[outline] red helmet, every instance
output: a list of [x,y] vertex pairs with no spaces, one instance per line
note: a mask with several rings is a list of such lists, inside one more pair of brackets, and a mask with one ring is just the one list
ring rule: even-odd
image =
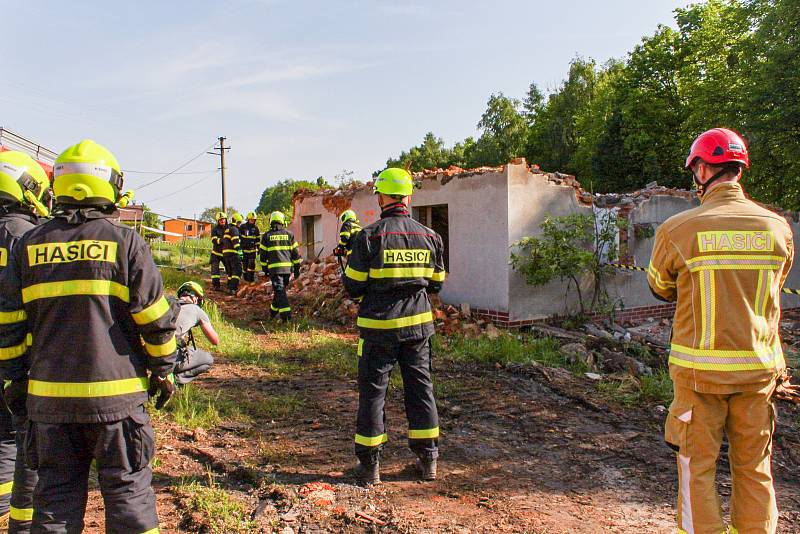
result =
[[705,132],[696,138],[691,147],[689,155],[684,166],[689,169],[698,157],[710,165],[717,165],[730,162],[737,162],[749,168],[749,159],[748,150],[744,140],[739,134],[731,130],[723,128],[715,128]]

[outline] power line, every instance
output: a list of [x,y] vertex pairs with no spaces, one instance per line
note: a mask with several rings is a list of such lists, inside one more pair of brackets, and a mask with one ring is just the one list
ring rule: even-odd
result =
[[210,175],[183,188],[163,196],[147,201],[143,201],[144,204],[153,203],[161,200],[175,195],[208,180],[215,175]]
[[144,188],[160,181],[174,174],[181,169],[185,167],[202,156],[210,149],[216,145],[216,141],[201,151],[201,152],[172,171],[163,175],[156,179],[139,186],[136,189],[140,190]]
[[122,172],[129,174],[150,174],[155,175],[168,174],[181,175],[202,174],[206,174],[212,172],[216,172],[216,169],[212,170],[198,171],[192,171],[176,172],[168,173],[164,171],[140,171],[136,170],[122,169]]

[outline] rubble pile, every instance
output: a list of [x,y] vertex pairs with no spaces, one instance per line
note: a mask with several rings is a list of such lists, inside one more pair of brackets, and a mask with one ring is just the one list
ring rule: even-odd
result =
[[[341,324],[355,326],[359,305],[345,294],[341,279],[341,269],[334,255],[302,264],[299,278],[291,282],[288,292],[293,308],[296,312],[312,317],[320,318]],[[461,309],[441,303],[437,296],[433,295],[431,299],[437,330],[447,335],[459,334],[473,338],[486,334],[493,339],[500,335],[500,330],[489,322],[474,317],[468,305],[464,305]],[[238,291],[237,296],[266,310],[270,306],[273,291],[269,279],[254,283],[243,283]]]

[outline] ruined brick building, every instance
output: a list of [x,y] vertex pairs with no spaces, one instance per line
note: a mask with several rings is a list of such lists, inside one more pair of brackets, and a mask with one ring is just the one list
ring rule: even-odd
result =
[[[444,302],[456,305],[468,303],[472,310],[504,326],[522,326],[549,316],[574,310],[577,304],[575,291],[566,292],[566,284],[556,281],[537,287],[530,286],[509,264],[511,245],[522,238],[539,234],[539,226],[546,215],[559,216],[574,213],[590,213],[594,210],[612,211],[629,222],[618,234],[621,263],[647,267],[649,260],[655,227],[669,217],[698,204],[690,192],[655,186],[626,195],[592,195],[582,189],[575,178],[557,173],[545,173],[528,166],[524,160],[516,160],[503,167],[466,170],[459,169],[422,173],[415,176],[420,185],[412,200],[413,217],[442,235],[445,246],[448,277],[441,296]],[[374,222],[381,214],[370,185],[349,187],[339,190],[299,191],[294,200],[294,218],[290,228],[303,244],[302,255],[310,259],[330,255],[338,241],[338,214],[349,208],[355,210],[364,225]],[[673,307],[651,297],[644,272],[620,270],[609,282],[609,292],[619,303],[621,318],[639,319],[671,316]],[[800,267],[795,266],[786,287],[800,287]],[[783,307],[800,306],[800,296],[783,295]],[[794,230],[798,229],[797,214],[784,213]],[[591,282],[587,277],[585,290],[589,291]]]

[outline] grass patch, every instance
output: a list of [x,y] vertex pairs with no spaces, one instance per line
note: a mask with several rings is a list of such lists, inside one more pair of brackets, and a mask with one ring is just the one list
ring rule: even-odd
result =
[[195,269],[180,270],[175,268],[167,267],[162,267],[160,269],[165,289],[174,294],[177,290],[184,282],[192,280],[204,287],[203,274]]
[[245,411],[252,416],[259,419],[288,419],[293,417],[298,414],[306,408],[307,402],[305,398],[300,395],[293,393],[288,394],[272,395],[263,400],[252,401],[248,400],[240,403]]
[[214,479],[213,474],[209,471],[205,480],[194,478],[183,478],[175,489],[180,496],[186,510],[198,512],[202,515],[202,523],[207,527],[209,532],[216,534],[241,533],[255,532],[256,526],[249,516],[248,504],[220,487]]
[[653,375],[640,377],[640,379],[630,376],[605,380],[597,384],[597,390],[604,396],[627,407],[651,404],[659,404],[668,406],[673,397],[673,387],[668,370],[657,370]]
[[223,420],[239,420],[243,418],[241,408],[231,400],[221,398],[220,392],[212,395],[201,389],[196,387],[191,384],[187,384],[178,390],[166,407],[166,411],[171,415],[178,425],[188,428],[211,428],[217,425]]
[[473,339],[460,336],[456,336],[444,339],[435,338],[434,353],[457,362],[476,362],[486,364],[529,364],[534,362],[551,367],[565,367],[577,373],[586,370],[582,364],[569,364],[559,351],[559,343],[555,340],[548,338],[531,338],[526,336],[509,334],[504,334],[494,339],[483,336]]

